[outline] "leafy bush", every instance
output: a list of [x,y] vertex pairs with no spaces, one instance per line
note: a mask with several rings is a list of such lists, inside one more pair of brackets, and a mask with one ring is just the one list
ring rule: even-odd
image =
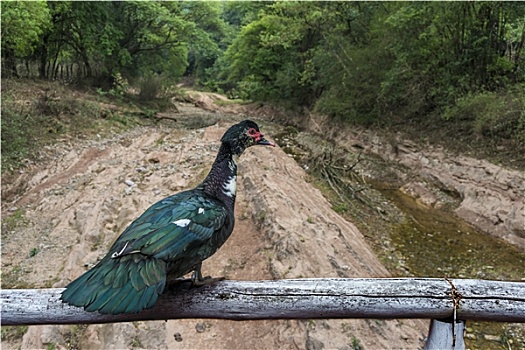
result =
[[151,76],[140,79],[139,84],[140,91],[139,94],[139,99],[143,101],[150,101],[155,99],[161,90],[162,86],[162,78],[158,76]]
[[442,117],[446,120],[463,121],[470,122],[473,133],[481,137],[496,137],[520,140],[525,139],[525,95],[522,91],[518,92],[506,91],[508,92],[485,92],[467,95],[459,99],[453,107],[447,109]]

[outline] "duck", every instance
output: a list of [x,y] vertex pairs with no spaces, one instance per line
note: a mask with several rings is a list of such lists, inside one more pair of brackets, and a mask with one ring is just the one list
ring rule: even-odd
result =
[[229,238],[234,228],[234,211],[236,195],[237,171],[237,162],[242,153],[248,148],[255,145],[276,146],[273,142],[267,140],[261,132],[257,124],[250,120],[245,120],[230,127],[221,138],[221,144],[214,162],[206,178],[197,187],[167,197],[153,204],[127,227],[116,240],[107,253],[95,266],[67,285],[60,297],[63,302],[73,306],[80,307],[87,311],[113,315],[139,312],[153,307],[165,289],[168,280],[179,279],[192,272],[190,280],[192,285],[199,286],[217,281],[223,278],[203,277],[201,270],[202,262],[214,254]]

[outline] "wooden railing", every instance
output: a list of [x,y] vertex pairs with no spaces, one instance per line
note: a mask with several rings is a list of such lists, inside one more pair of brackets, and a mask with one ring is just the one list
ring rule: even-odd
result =
[[223,281],[199,288],[190,288],[188,283],[177,283],[169,287],[153,308],[136,314],[108,315],[87,312],[82,309],[64,304],[59,298],[63,289],[14,289],[1,291],[2,306],[1,325],[82,324],[176,319],[183,318],[209,318],[239,320],[276,319],[376,318],[381,319],[424,318],[433,319],[427,341],[426,349],[455,349],[464,348],[463,335],[465,320],[478,320],[508,322],[525,322],[525,283],[481,280],[420,278],[359,278],[355,279],[301,279],[258,281]]

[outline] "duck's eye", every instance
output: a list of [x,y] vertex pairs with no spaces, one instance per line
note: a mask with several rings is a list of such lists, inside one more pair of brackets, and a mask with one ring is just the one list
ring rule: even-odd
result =
[[252,137],[256,142],[260,141],[260,140],[264,135],[262,134],[254,128],[250,128],[247,132],[248,136]]

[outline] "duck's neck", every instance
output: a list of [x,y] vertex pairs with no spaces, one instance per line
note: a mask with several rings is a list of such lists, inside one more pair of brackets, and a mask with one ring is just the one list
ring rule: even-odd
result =
[[221,144],[218,154],[209,173],[203,182],[202,185],[204,192],[220,200],[229,207],[233,209],[235,203],[236,193],[237,167],[236,161],[238,156],[232,154],[231,150],[226,145]]

